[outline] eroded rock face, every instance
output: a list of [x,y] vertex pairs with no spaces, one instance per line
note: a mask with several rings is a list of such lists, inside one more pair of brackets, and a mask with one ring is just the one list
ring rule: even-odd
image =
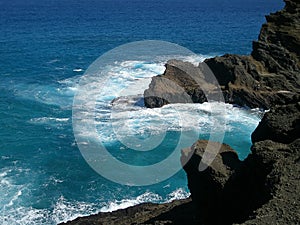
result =
[[[227,102],[254,107],[270,108],[252,135],[253,146],[251,154],[235,168],[231,168],[225,180],[225,185],[220,185],[219,174],[210,169],[203,172],[197,171],[197,164],[200,160],[196,150],[189,163],[184,168],[188,176],[189,184],[193,200],[197,205],[205,224],[231,224],[235,223],[244,224],[298,224],[300,220],[300,181],[299,177],[300,171],[300,120],[299,81],[300,77],[299,68],[300,31],[299,26],[300,10],[300,2],[295,0],[287,0],[285,10],[267,16],[267,24],[263,25],[258,41],[254,42],[252,56],[227,55],[206,60],[207,64],[214,72],[221,86]],[[200,194],[209,189],[207,196],[213,195],[210,201]],[[222,161],[218,160],[214,163],[221,164],[217,168],[223,168]],[[207,176],[209,181],[204,185],[200,180],[207,180]],[[195,164],[195,158],[199,160]]]
[[224,95],[225,101],[232,104],[236,104],[242,106],[247,106],[251,108],[259,108],[268,109],[277,104],[287,104],[299,100],[299,87],[293,85],[285,75],[280,73],[276,74],[267,71],[262,62],[256,60],[251,56],[224,55],[224,56],[205,60],[205,63],[210,67],[220,84]]
[[[204,224],[231,224],[235,223],[256,224],[297,224],[300,220],[300,181],[299,177],[300,173],[300,134],[299,130],[300,122],[300,103],[292,104],[274,107],[271,111],[265,114],[259,126],[257,127],[252,136],[254,143],[252,147],[252,153],[242,162],[234,155],[233,151],[229,146],[223,145],[218,155],[211,165],[204,171],[199,171],[198,166],[204,151],[207,141],[199,141],[193,145],[191,159],[184,167],[188,177],[189,188],[191,192],[193,201],[198,207],[200,217],[204,219]],[[187,155],[183,150],[182,156]]]
[[253,156],[254,160],[248,159],[248,162],[258,161],[263,163],[267,171],[266,178],[264,182],[267,192],[272,197],[263,206],[258,208],[255,213],[255,217],[247,219],[243,224],[298,224],[300,220],[300,181],[299,177],[300,171],[300,140],[299,138],[288,144],[285,144],[268,140],[255,143],[252,148]]
[[[208,59],[196,66],[186,62],[183,70],[180,66],[185,62],[175,61],[169,61],[166,65],[166,70],[164,74],[159,76],[153,77],[150,86],[144,93],[145,106],[150,108],[159,107],[171,103],[202,103],[208,100],[221,100],[227,103],[236,104],[242,106],[247,106],[251,108],[259,108],[268,109],[277,104],[288,104],[299,100],[300,86],[299,78],[291,80],[291,76],[297,77],[299,73],[291,72],[282,72],[275,74],[268,71],[263,62],[255,60],[252,56],[224,55],[224,56]],[[211,72],[201,72],[201,68],[206,66],[210,67]],[[218,85],[209,78],[212,71],[218,83]],[[223,99],[217,95],[219,90],[223,93]]]
[[[264,163],[250,157],[244,162],[240,161],[235,151],[225,144],[212,143],[216,148],[220,148],[219,152],[211,165],[208,165],[207,169],[199,172],[198,168],[208,141],[201,140],[195,143],[189,151],[192,156],[188,163],[184,167],[188,177],[188,184],[193,202],[197,205],[200,218],[203,219],[204,224],[231,224],[235,222],[242,222],[246,220],[252,212],[266,202],[270,197],[268,190],[264,185],[267,172],[271,169],[267,166],[268,162]],[[181,157],[186,157],[186,150],[184,150]]]
[[252,142],[256,142],[268,139],[278,142],[285,143],[290,143],[296,139],[300,137],[300,102],[296,103],[287,105],[279,105],[271,109],[263,118],[256,129],[252,134]]
[[[234,151],[227,145],[215,143],[217,149],[221,146],[220,151],[211,165],[201,173],[198,169],[207,141],[198,141],[189,149],[183,151],[182,158],[191,157],[189,161],[184,167],[188,177],[188,183],[196,209],[193,208],[189,199],[161,205],[145,204],[111,213],[102,213],[98,215],[75,220],[69,224],[201,224],[256,224],[260,225],[269,224],[299,224],[300,218],[300,156],[299,115],[300,107],[299,76],[300,37],[299,32],[300,0],[285,0],[286,6],[284,10],[267,16],[267,24],[263,25],[258,41],[254,42],[251,56],[226,55],[206,60],[206,63],[214,73],[220,85],[226,102],[253,107],[271,108],[270,112],[266,113],[252,136],[253,143],[252,152],[244,161],[240,161]],[[150,86],[145,92],[145,106],[150,107],[160,107],[166,104],[181,101],[204,102],[208,96],[217,99],[221,97],[216,94],[216,84],[203,73],[203,64],[196,67],[191,64],[178,61],[168,62],[165,75],[154,77]],[[188,95],[182,97],[183,92]]]
[[207,82],[206,78],[210,76],[209,72],[208,67],[196,67],[192,64],[188,62],[184,62],[177,60],[170,60],[166,65],[166,69],[164,74],[159,76],[153,77],[148,89],[144,91],[144,96],[145,106],[149,108],[161,107],[164,105],[171,103],[202,103],[207,101],[207,97],[214,98],[219,97],[216,95],[217,91],[217,87],[215,84]]
[[[157,107],[170,103],[176,103],[176,98],[171,101],[160,101],[155,99],[170,92],[169,87],[165,85],[161,85],[160,78],[164,77],[174,82],[181,87],[194,103],[201,103],[210,99],[214,88],[207,89],[208,84],[215,88],[218,85],[209,79],[205,75],[198,72],[204,65],[208,65],[216,78],[223,93],[225,102],[253,108],[258,108],[268,109],[278,104],[287,104],[299,101],[300,87],[300,49],[300,20],[299,11],[300,5],[299,1],[293,0],[286,0],[286,7],[282,10],[266,17],[267,23],[262,26],[258,41],[253,41],[253,50],[251,56],[243,56],[227,54],[223,56],[205,60],[204,63],[200,63],[197,67],[187,63],[183,71],[180,63],[167,63],[165,72],[162,76],[154,77],[149,89],[145,90],[145,105],[150,108]],[[205,82],[200,83],[195,79],[203,79]],[[149,92],[153,98],[146,98]],[[181,95],[181,92],[175,95]],[[178,102],[183,103],[180,99]]]
[[258,41],[253,42],[253,49],[252,56],[263,64],[268,70],[270,72],[278,74],[280,73],[290,77],[288,77],[291,84],[299,87],[299,77],[296,73],[300,71],[300,66],[299,62],[300,56],[300,19],[299,15],[300,11],[300,2],[295,0],[285,0],[286,4],[284,10],[266,16],[267,23],[262,26]]

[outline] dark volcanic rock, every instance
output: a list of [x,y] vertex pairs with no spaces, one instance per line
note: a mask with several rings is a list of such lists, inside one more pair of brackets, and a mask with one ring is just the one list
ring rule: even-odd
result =
[[109,213],[102,213],[85,217],[77,218],[76,220],[60,224],[77,225],[134,225],[138,224],[143,225],[164,225],[169,224],[178,225],[187,224],[186,222],[187,220],[189,225],[200,225],[202,224],[199,219],[196,211],[194,206],[191,202],[190,198],[187,199],[174,201],[170,203],[164,204],[158,204],[146,203],[124,209],[119,210]]
[[[213,162],[203,171],[199,171],[198,168],[208,141],[197,141],[192,147],[188,153],[192,153],[192,157],[184,167],[188,177],[188,183],[193,201],[197,206],[200,217],[204,220],[204,224],[231,224],[235,222],[244,222],[254,210],[258,208],[270,198],[269,190],[265,186],[266,175],[270,170],[268,162],[262,162],[254,158],[250,157],[244,162],[240,161],[235,151],[225,144],[221,145],[217,143],[212,143],[216,148],[220,148],[219,152]],[[182,154],[185,158],[187,154],[185,149]]]
[[[148,89],[144,92],[145,106],[150,108],[159,107],[171,103],[202,103],[208,100],[222,100],[228,103],[255,108],[262,108],[267,109],[276,104],[286,104],[299,101],[300,85],[299,80],[291,80],[289,76],[299,77],[297,73],[291,71],[287,73],[283,71],[276,74],[269,72],[262,62],[256,60],[251,56],[226,55],[205,60],[205,62],[195,66],[193,64],[176,60],[169,61],[166,65],[166,69],[164,74],[152,78],[152,81]],[[224,97],[223,100],[218,94],[219,88],[222,92]],[[207,66],[211,69],[203,72],[202,68]],[[212,82],[211,76],[214,76],[218,83]]]
[[218,86],[208,81],[212,75],[208,67],[204,65],[196,67],[192,64],[188,62],[184,62],[177,60],[170,60],[166,65],[166,69],[164,74],[159,76],[153,77],[148,89],[144,91],[144,96],[145,106],[149,108],[161,107],[166,104],[173,103],[201,103],[206,102],[208,97],[211,100],[219,100],[223,96],[218,95]]
[[300,139],[297,139],[289,144],[284,144],[267,140],[255,143],[252,148],[253,155],[253,159],[246,160],[250,163],[257,161],[263,163],[264,167],[264,171],[267,171],[265,182],[264,181],[266,189],[271,197],[269,201],[265,203],[262,207],[258,208],[255,213],[255,217],[247,220],[244,224],[299,224],[300,218],[300,173]]
[[284,105],[280,105],[273,108],[265,115],[252,135],[252,142],[256,142],[267,139],[283,143],[290,143],[296,139],[300,137],[300,102],[294,104]]
[[[202,157],[195,151],[190,160],[184,168],[187,174],[193,202],[198,206],[200,217],[204,219],[204,224],[231,224],[235,223],[252,224],[299,224],[300,215],[300,123],[299,82],[300,78],[299,67],[299,52],[300,38],[299,27],[300,1],[286,1],[285,9],[267,17],[267,24],[263,25],[259,40],[253,44],[253,51],[251,56],[226,55],[205,61],[214,73],[221,87],[227,102],[254,107],[271,108],[270,112],[266,113],[259,125],[252,135],[252,153],[243,162],[237,163],[235,167],[227,168],[226,173],[218,172],[213,168],[222,168],[226,165],[220,159],[221,155],[216,157],[216,161],[203,172],[198,172],[198,165]],[[220,181],[220,174],[227,175]],[[217,163],[218,167],[212,166]]]
[[[213,164],[204,171],[198,172],[198,166],[201,159],[202,151],[198,149],[205,148],[205,142],[201,141],[195,144],[195,150],[189,162],[184,168],[188,176],[189,187],[192,195],[193,202],[197,205],[200,218],[204,220],[203,224],[231,224],[235,223],[244,224],[298,224],[300,220],[300,181],[299,177],[300,171],[300,138],[289,144],[280,143],[267,140],[255,143],[252,148],[252,153],[245,161],[241,162],[232,154],[232,150],[226,146],[222,146],[230,155],[229,160],[225,160],[224,150],[221,150]],[[227,166],[230,161],[231,166]]]
[[220,84],[221,85],[224,96],[226,102],[243,106],[247,106],[253,108],[262,108],[267,109],[279,103],[281,104],[285,104],[299,100],[299,88],[292,85],[290,81],[286,78],[284,74],[273,74],[267,71],[261,62],[254,59],[250,56],[225,55],[223,56],[205,60],[205,63],[210,67]]
[[[300,44],[300,22],[299,11],[300,5],[299,1],[292,0],[288,0],[284,10],[270,15],[266,17],[267,23],[262,26],[258,41],[253,42],[253,51],[251,56],[227,55],[206,60],[197,67],[190,64],[188,73],[183,72],[178,62],[174,65],[167,63],[164,75],[156,77],[154,77],[149,89],[145,91],[145,105],[148,107],[160,107],[165,104],[177,102],[174,98],[170,101],[161,101],[157,100],[169,92],[167,85],[160,85],[159,78],[164,77],[169,80],[174,81],[181,87],[194,103],[202,103],[208,98],[211,91],[205,91],[208,84],[217,85],[209,80],[204,76],[194,71],[206,65],[209,66],[220,86],[224,96],[225,102],[253,108],[261,108],[268,109],[277,104],[287,104],[299,101],[300,87],[300,58],[299,54]],[[207,83],[192,82],[193,79],[204,79]],[[150,92],[151,98],[146,97]],[[180,98],[179,102],[183,102]],[[180,95],[181,93],[175,93]]]
[[258,41],[253,42],[253,49],[252,56],[259,61],[261,61],[266,68],[271,72],[276,74],[281,73],[288,76],[291,83],[299,88],[299,76],[296,74],[300,72],[300,63],[299,65],[300,53],[300,2],[293,0],[286,0],[286,5],[285,9],[267,16],[266,17],[267,23],[262,26]]
[[[300,220],[300,134],[300,103],[277,106],[264,115],[262,121],[253,133],[252,138],[254,143],[252,147],[252,153],[242,163],[236,158],[228,146],[223,147],[212,164],[205,171],[199,172],[198,166],[207,142],[203,141],[198,141],[192,148],[192,156],[190,160],[184,167],[188,177],[189,187],[193,201],[198,207],[200,218],[204,219],[204,224],[231,224],[235,223],[252,224],[298,224]],[[231,154],[230,160],[225,161],[224,149]],[[183,151],[183,157],[187,153]],[[214,215],[218,212],[218,216]]]
[[[188,150],[183,150],[182,161],[190,157],[189,161],[184,167],[188,177],[188,184],[195,209],[191,203],[190,199],[177,201],[167,204],[144,204],[110,213],[101,213],[97,215],[78,219],[67,224],[190,224],[259,224],[300,224],[300,218],[300,114],[300,60],[300,0],[285,0],[286,5],[283,10],[266,17],[267,23],[263,25],[258,41],[254,42],[252,56],[226,55],[207,60],[198,66],[179,61],[168,61],[164,75],[153,78],[149,88],[144,93],[145,105],[150,108],[162,106],[169,103],[183,103],[196,102],[201,103],[209,99],[220,100],[223,96],[226,102],[252,107],[270,108],[270,112],[266,113],[259,125],[252,135],[252,152],[244,161],[240,161],[234,151],[228,145],[215,143],[211,145],[220,150],[213,162],[203,171],[199,172],[199,165],[208,141],[198,141]],[[206,64],[213,72],[222,90],[222,97],[218,91],[218,85],[212,78],[207,69]]]
[[[231,149],[228,145],[216,143],[211,143],[219,152],[213,162],[203,171],[199,173],[199,166],[208,143],[208,141],[201,140],[197,142],[189,149],[183,150],[182,157],[182,161],[191,154],[193,154],[188,162],[184,167],[185,172],[186,171],[188,179],[188,186],[191,192],[193,201],[197,205],[200,216],[204,221],[205,224],[210,223],[224,222],[225,213],[223,216],[224,208],[224,204],[221,202],[224,195],[224,188],[230,178],[236,169],[241,164],[235,151]],[[218,212],[218,217],[214,216],[216,212]]]

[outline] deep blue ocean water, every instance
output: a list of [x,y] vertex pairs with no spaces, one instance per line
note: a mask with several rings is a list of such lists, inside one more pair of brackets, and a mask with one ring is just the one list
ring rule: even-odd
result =
[[[182,170],[170,178],[162,182],[148,186],[133,187],[115,183],[104,178],[91,169],[82,156],[76,144],[72,127],[72,104],[78,82],[91,63],[104,53],[120,45],[135,41],[148,40],[162,40],[178,44],[198,54],[199,58],[188,58],[189,61],[202,60],[206,57],[227,53],[250,54],[252,40],[257,39],[261,25],[265,22],[264,15],[282,8],[283,4],[280,0],[143,0],[26,0],[0,0],[0,193],[0,224],[54,224],[101,211],[108,211],[147,201],[164,202],[189,196],[185,174]],[[226,105],[227,111],[225,116],[228,120],[224,142],[229,144],[237,150],[241,159],[247,156],[251,144],[250,135],[259,122],[259,113]],[[122,77],[123,84],[137,74],[148,78],[162,72],[164,62],[143,62],[130,61],[118,62],[112,70]],[[186,128],[200,126],[209,128],[212,115],[207,114],[207,105],[193,105],[179,106],[180,110],[185,110]],[[116,157],[127,158],[126,150],[118,152],[121,148],[108,133],[99,129],[99,135],[109,143],[112,152],[117,151]],[[142,107],[134,119],[136,130],[143,130],[144,122],[149,117],[149,112]],[[146,158],[127,159],[133,163],[147,162],[152,163],[162,155],[156,150],[151,157]],[[166,141],[172,141],[176,136],[176,128],[172,122],[175,118],[169,117],[167,125],[172,128]],[[150,115],[169,115],[166,107],[163,112],[151,111]],[[160,132],[152,123],[146,123],[150,132]],[[204,128],[199,138],[208,138],[209,132]],[[195,114],[200,117],[194,122]],[[160,149],[167,148],[167,144]]]

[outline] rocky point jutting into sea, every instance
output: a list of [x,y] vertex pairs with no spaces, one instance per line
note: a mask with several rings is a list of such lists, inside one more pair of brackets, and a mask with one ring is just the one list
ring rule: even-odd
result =
[[[300,75],[300,2],[296,0],[285,0],[286,5],[283,10],[266,16],[267,22],[262,27],[258,40],[253,42],[253,52],[247,56],[231,55],[227,54],[223,56],[205,60],[205,64],[201,64],[197,67],[189,63],[178,61],[168,61],[164,75],[153,77],[150,87],[145,92],[145,105],[150,108],[162,106],[169,103],[184,102],[190,99],[196,103],[206,102],[208,98],[214,100],[219,98],[215,85],[203,72],[207,64],[216,77],[226,102],[252,108],[259,107],[265,109],[269,109],[252,135],[252,153],[243,161],[239,160],[234,150],[228,145],[217,143],[211,143],[221,150],[211,165],[203,172],[199,172],[198,166],[208,141],[200,140],[191,147],[182,151],[182,161],[188,156],[192,157],[184,167],[188,178],[188,184],[191,194],[191,198],[184,200],[180,200],[165,204],[157,204],[147,203],[109,213],[102,213],[78,219],[66,224],[299,224],[300,220]],[[183,88],[178,91],[174,86],[167,84],[166,79]],[[190,98],[181,97],[183,90]]]

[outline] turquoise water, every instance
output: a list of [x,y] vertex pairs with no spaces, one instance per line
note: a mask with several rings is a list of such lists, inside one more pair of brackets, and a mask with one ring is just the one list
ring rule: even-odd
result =
[[[281,8],[283,2],[270,0],[240,1],[216,0],[186,1],[172,0],[160,1],[122,0],[100,1],[39,1],[35,0],[23,1],[19,0],[7,1],[0,1],[1,12],[0,17],[0,150],[0,224],[54,224],[101,211],[109,211],[147,201],[164,202],[189,196],[186,177],[182,170],[167,180],[152,185],[135,187],[118,184],[106,179],[91,169],[82,156],[75,141],[72,124],[72,103],[80,80],[90,64],[106,51],[128,42],[151,39],[162,40],[179,44],[195,52],[199,57],[184,58],[192,62],[198,62],[207,57],[227,53],[248,54],[251,50],[251,41],[257,38],[261,24],[265,21],[264,15]],[[111,132],[98,126],[98,135],[116,158],[133,165],[151,165],[170,155],[172,143],[176,144],[178,135],[183,133],[188,138],[188,132],[198,130],[200,138],[209,138],[212,116],[209,112],[210,105],[187,104],[189,105],[164,106],[161,110],[151,110],[138,106],[124,105],[123,110],[127,109],[134,114],[128,122],[134,124],[131,135],[141,139],[168,130],[164,143],[153,151],[138,154],[125,147],[112,136]],[[237,150],[241,159],[246,157],[251,146],[250,135],[259,122],[259,112],[225,105],[227,123],[224,141]],[[123,85],[135,78],[149,80],[153,76],[163,72],[165,59],[147,61],[128,61],[117,62],[110,70],[123,80],[115,84]],[[179,127],[173,110],[182,112],[184,123]],[[123,116],[118,114],[115,125],[122,128]],[[108,101],[114,96],[107,96]],[[103,127],[107,125],[104,120]]]

